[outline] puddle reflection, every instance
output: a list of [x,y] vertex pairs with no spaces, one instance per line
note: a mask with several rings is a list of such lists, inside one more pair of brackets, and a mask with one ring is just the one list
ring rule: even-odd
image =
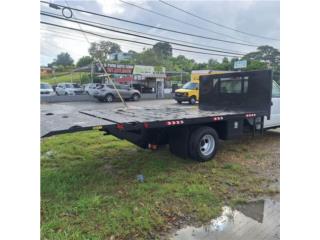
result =
[[280,231],[280,205],[278,201],[267,199],[248,203],[237,207],[234,210],[227,206],[223,207],[223,211],[220,217],[214,219],[207,225],[198,228],[190,226],[177,231],[171,239],[180,240],[180,239],[189,240],[204,240],[208,239],[213,240],[227,240],[231,239],[248,240],[257,240],[261,239],[272,240],[280,239],[279,235]]

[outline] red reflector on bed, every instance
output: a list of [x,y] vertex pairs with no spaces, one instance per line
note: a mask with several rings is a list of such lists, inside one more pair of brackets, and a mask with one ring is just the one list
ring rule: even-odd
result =
[[248,113],[245,115],[247,118],[256,117],[256,114],[254,113]]
[[175,120],[173,121],[167,121],[166,120],[165,125],[169,126],[180,125],[184,124],[184,121],[182,120]]
[[221,116],[217,116],[212,118],[214,122],[215,121],[219,121],[223,120],[223,117]]

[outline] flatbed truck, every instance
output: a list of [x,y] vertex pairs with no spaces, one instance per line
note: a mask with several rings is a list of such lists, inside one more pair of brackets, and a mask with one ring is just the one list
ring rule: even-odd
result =
[[140,147],[155,149],[159,146],[168,144],[171,152],[179,157],[190,158],[199,161],[207,161],[214,157],[219,147],[219,141],[240,137],[244,132],[249,132],[254,135],[258,133],[262,134],[265,128],[264,121],[270,119],[272,100],[272,73],[271,70],[240,72],[200,76],[200,97],[199,106],[174,104],[174,105],[157,105],[145,107],[133,106],[126,108],[107,109],[102,107],[91,109],[80,109],[75,108],[61,109],[48,106],[45,110],[41,111],[41,134],[43,138],[58,134],[97,129],[103,132],[131,142]]

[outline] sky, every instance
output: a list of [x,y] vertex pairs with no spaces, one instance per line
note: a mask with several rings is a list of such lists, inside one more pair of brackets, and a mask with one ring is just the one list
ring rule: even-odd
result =
[[[246,35],[229,29],[224,28],[189,15],[162,3],[157,0],[123,0],[131,3],[186,22],[185,24],[154,14],[124,3],[119,0],[71,0],[55,1],[51,2],[76,8],[150,25],[213,38],[255,45],[269,45],[279,49],[281,42]],[[163,0],[171,4],[214,22],[240,31],[275,39],[280,39],[280,1],[262,0],[231,1],[225,0],[195,0],[191,1],[181,0]],[[98,37],[56,27],[40,24],[40,41],[41,49],[40,64],[44,66],[51,62],[60,52],[68,52],[75,62],[82,56],[88,55],[89,42],[96,42],[102,40],[108,41],[108,39]],[[132,24],[76,11],[73,11],[73,17],[110,25],[113,29],[124,28],[149,34],[181,40],[214,48],[223,48],[229,51],[245,53],[255,51],[256,47],[228,43],[179,34],[166,31]],[[157,41],[143,39],[82,25],[81,29],[101,34],[108,37],[116,37],[145,42],[153,44]],[[206,62],[211,58],[221,61],[222,57],[195,53],[189,53],[173,50],[173,56],[184,55],[198,62]],[[123,52],[130,50],[140,52],[151,46],[111,40],[119,44]],[[41,15],[41,21],[53,23],[79,29],[79,24]],[[50,8],[45,4],[41,3],[40,10],[61,15],[61,11]],[[174,47],[196,51],[209,52],[204,50],[186,48],[179,46]]]

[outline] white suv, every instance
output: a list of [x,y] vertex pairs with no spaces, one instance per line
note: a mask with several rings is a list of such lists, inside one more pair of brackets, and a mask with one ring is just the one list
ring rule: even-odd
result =
[[79,95],[85,93],[79,84],[71,83],[59,83],[56,88],[55,90],[56,90],[57,95]]

